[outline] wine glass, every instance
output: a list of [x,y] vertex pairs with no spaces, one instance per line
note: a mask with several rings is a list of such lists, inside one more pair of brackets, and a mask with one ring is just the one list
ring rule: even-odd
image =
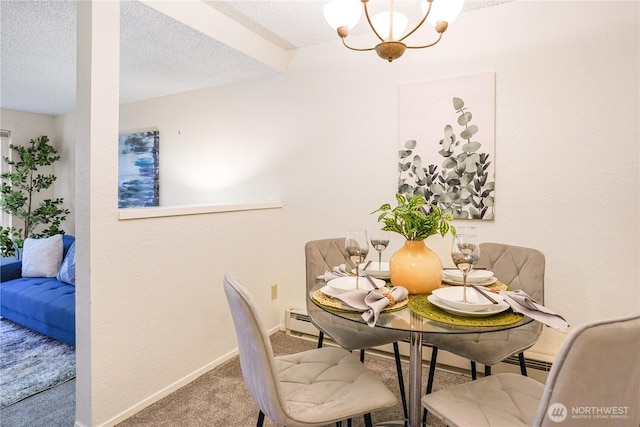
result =
[[454,263],[463,274],[463,302],[467,303],[466,293],[467,289],[467,276],[479,259],[479,246],[478,239],[475,227],[456,227],[456,234],[453,240],[451,252],[452,259]]
[[379,259],[378,270],[382,270],[381,259],[382,251],[384,251],[388,245],[390,241],[388,234],[382,230],[374,230],[371,235],[371,239],[370,240],[373,247],[375,248],[379,255]]
[[356,289],[359,289],[359,267],[366,257],[369,251],[368,238],[366,230],[348,230],[345,242],[345,248],[348,255],[351,260],[355,265],[356,269]]

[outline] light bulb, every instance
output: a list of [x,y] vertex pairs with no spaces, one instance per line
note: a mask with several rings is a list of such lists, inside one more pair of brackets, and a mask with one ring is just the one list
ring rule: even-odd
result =
[[337,29],[338,27],[345,26],[351,29],[357,24],[360,19],[362,12],[361,0],[332,0],[323,6],[323,14],[327,22],[332,28]]
[[391,36],[390,33],[390,12],[388,11],[376,14],[371,20],[378,33],[385,41],[394,40],[398,40],[404,33],[407,27],[408,19],[405,15],[397,12],[393,12],[393,28]]
[[[460,15],[464,4],[464,0],[433,0],[430,13],[427,19],[428,23],[434,26],[439,21],[444,21],[450,24]],[[429,4],[427,0],[420,1],[423,15],[427,11]]]

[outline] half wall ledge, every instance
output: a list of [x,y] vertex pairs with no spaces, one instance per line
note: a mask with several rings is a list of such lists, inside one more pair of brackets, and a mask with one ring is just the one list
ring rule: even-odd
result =
[[140,219],[160,217],[195,215],[218,213],[272,209],[278,209],[282,208],[282,202],[263,202],[259,203],[226,205],[201,205],[161,207],[134,208],[118,209],[118,219],[123,220]]

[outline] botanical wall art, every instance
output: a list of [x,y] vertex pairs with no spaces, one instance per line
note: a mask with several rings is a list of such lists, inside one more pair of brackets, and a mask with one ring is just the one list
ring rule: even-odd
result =
[[446,213],[451,213],[455,218],[493,220],[495,211],[494,149],[495,143],[495,73],[484,73],[476,75],[405,85],[399,88],[399,175],[398,192],[407,196],[421,195],[431,204],[436,204]]
[[147,131],[135,133],[123,134],[119,136],[118,185],[118,207],[122,208],[159,206],[159,131]]

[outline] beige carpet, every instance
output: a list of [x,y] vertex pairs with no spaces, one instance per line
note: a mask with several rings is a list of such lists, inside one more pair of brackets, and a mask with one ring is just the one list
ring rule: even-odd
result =
[[[244,386],[238,356],[203,375],[199,378],[119,424],[117,427],[149,426],[158,427],[202,427],[206,426],[247,427],[256,425],[258,410]],[[399,396],[397,377],[394,360],[367,354],[365,364],[382,378],[390,389]],[[288,354],[317,347],[315,342],[278,332],[271,337],[272,345],[276,355]],[[434,384],[434,391],[454,384],[469,381],[469,377],[454,373],[438,370]],[[373,423],[403,419],[402,407],[398,396],[398,404],[392,408],[372,414]],[[428,424],[432,426],[444,426],[439,420],[429,416]],[[408,380],[408,365],[405,361],[403,368],[406,387]],[[363,419],[354,419],[353,426],[364,426]],[[272,427],[278,425],[266,418],[264,426]],[[423,378],[427,373],[427,369],[423,369]],[[426,384],[425,377],[422,384]]]

